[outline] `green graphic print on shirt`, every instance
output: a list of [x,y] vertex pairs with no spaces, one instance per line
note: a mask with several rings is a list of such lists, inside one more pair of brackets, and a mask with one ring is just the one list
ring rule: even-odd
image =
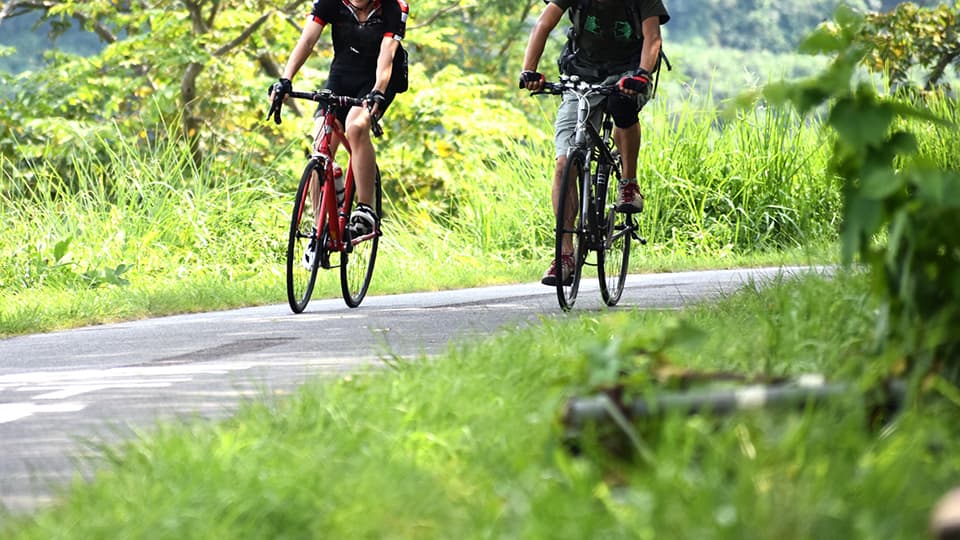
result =
[[[620,40],[629,40],[633,34],[633,29],[629,21],[622,20],[614,21],[613,32],[615,39]],[[596,15],[589,15],[585,18],[584,25],[584,31],[599,35],[601,31]]]

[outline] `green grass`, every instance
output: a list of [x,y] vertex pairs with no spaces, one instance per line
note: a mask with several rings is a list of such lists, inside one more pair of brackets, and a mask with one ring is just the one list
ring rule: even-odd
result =
[[[266,170],[242,154],[213,157],[196,167],[178,142],[164,139],[149,146],[143,140],[118,133],[109,138],[91,131],[73,138],[74,152],[66,159],[0,163],[0,223],[6,232],[0,239],[0,336],[133,318],[285,301],[283,268],[289,207],[303,158],[296,144],[277,154],[274,167]],[[698,108],[693,101],[668,111],[663,101],[651,106],[640,166],[648,206],[640,221],[650,245],[635,252],[630,271],[648,272],[780,262],[798,263],[833,261],[829,248],[836,238],[837,195],[824,173],[824,157],[815,127],[788,116],[763,114],[722,125],[715,110]],[[371,293],[382,294],[538,280],[553,251],[553,219],[548,200],[552,170],[552,102],[543,102],[543,118],[529,127],[529,138],[489,146],[465,138],[458,148],[459,174],[436,192],[414,192],[388,171],[403,169],[402,158],[385,145],[382,155],[386,189],[384,236]],[[319,297],[338,295],[337,272],[322,272],[315,293]]]
[[709,337],[693,346],[681,343],[664,349],[661,358],[679,367],[784,375],[821,372],[831,379],[857,380],[873,353],[871,309],[865,277],[842,274],[833,281],[814,276],[761,289],[749,288],[716,304],[677,314],[643,311],[547,321],[537,328],[456,346],[439,358],[389,362],[392,368],[310,383],[289,399],[252,402],[227,422],[166,424],[105,454],[94,482],[74,484],[59,505],[31,516],[7,518],[0,533],[5,538],[774,538],[922,538],[929,509],[960,473],[960,438],[953,427],[960,403],[941,400],[911,407],[881,431],[867,430],[863,407],[853,398],[797,413],[746,413],[722,419],[673,417],[641,428],[651,460],[620,461],[604,455],[571,456],[563,447],[559,413],[567,397],[586,391],[598,350],[629,363],[636,350],[657,342],[680,322],[696,326]]

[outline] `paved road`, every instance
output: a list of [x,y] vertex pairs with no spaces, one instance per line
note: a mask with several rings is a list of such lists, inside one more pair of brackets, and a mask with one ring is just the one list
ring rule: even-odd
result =
[[[189,417],[218,418],[231,414],[243,399],[286,394],[310,377],[348,372],[388,356],[432,355],[442,352],[452,343],[541,322],[543,317],[566,317],[558,310],[554,290],[535,283],[465,290],[368,297],[359,309],[347,309],[341,300],[314,300],[304,314],[292,315],[285,304],[210,313],[175,316],[0,340],[0,505],[13,512],[31,511],[49,502],[56,489],[76,474],[88,475],[99,444],[109,443],[155,425],[157,421]],[[753,280],[760,282],[797,268],[699,272],[630,276],[619,309],[677,308],[730,292]],[[585,281],[573,313],[603,309],[594,280]]]

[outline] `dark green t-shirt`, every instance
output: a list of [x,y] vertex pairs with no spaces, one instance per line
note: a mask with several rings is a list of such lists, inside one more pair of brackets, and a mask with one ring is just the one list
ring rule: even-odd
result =
[[[634,29],[634,23],[628,3],[633,2],[638,15],[637,21],[641,22],[647,18],[657,16],[661,25],[665,24],[670,17],[661,0],[591,0],[588,8],[581,14],[583,30],[577,40],[577,46],[573,72],[577,72],[576,66],[616,70],[620,68],[626,70],[637,66],[641,57],[643,38],[640,27]],[[577,5],[578,0],[548,0],[565,11]]]

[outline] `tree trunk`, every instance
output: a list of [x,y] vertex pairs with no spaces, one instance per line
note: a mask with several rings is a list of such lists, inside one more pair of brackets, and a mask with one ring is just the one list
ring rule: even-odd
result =
[[199,142],[200,136],[201,118],[195,111],[196,99],[196,83],[197,79],[204,68],[203,64],[195,62],[189,64],[181,82],[182,126],[183,134],[188,143],[192,159],[195,166],[199,167],[203,157]]
[[945,72],[946,68],[960,56],[960,47],[944,54],[934,67],[932,69],[928,77],[925,87],[926,90],[931,90],[939,83]]

